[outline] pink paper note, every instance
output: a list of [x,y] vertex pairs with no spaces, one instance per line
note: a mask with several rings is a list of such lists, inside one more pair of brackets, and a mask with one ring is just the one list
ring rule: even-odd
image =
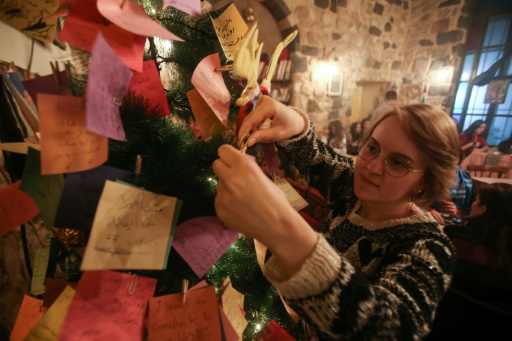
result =
[[108,45],[101,34],[98,34],[96,43],[93,49],[92,56],[89,66],[89,73],[86,96],[87,128],[91,131],[121,141],[125,141],[125,134],[120,115],[119,108],[121,104],[132,75],[131,71],[122,63],[114,52]]
[[231,96],[223,80],[222,73],[214,70],[220,67],[220,61],[218,53],[214,53],[204,58],[197,66],[193,73],[191,82],[198,91],[202,97],[208,104],[225,127],[227,127],[229,110],[231,100]]
[[42,175],[69,173],[87,170],[96,168],[108,160],[108,138],[86,130],[86,117],[84,99],[81,97],[38,94],[38,106],[40,118],[40,127],[42,136],[41,145],[41,171]]
[[131,1],[119,0],[102,0],[97,3],[99,12],[105,17],[120,27],[135,34],[145,36],[155,36],[160,38],[178,41],[183,41],[182,39],[167,30],[149,17],[142,6]]
[[143,321],[149,300],[154,294],[157,280],[150,278],[110,271],[85,271],[78,285],[76,292],[61,330],[58,340],[93,340],[97,341],[102,340],[108,341],[117,340],[142,340],[143,334]]
[[187,221],[177,226],[174,240],[172,246],[189,265],[198,277],[202,278],[215,262],[221,257],[231,244],[235,242],[239,236],[237,232],[231,229],[225,228],[221,221],[216,217],[199,217]]
[[14,183],[4,188],[0,189],[0,235],[5,234],[21,224],[25,223],[39,214],[39,209],[35,201],[26,193],[20,190],[19,187],[21,180],[19,180]]
[[81,0],[76,2],[66,18],[65,24],[63,29],[59,35],[59,39],[67,42],[72,45],[90,53],[96,40],[97,33],[101,32],[107,42],[127,67],[138,72],[142,72],[143,51],[146,38],[145,36],[136,35],[123,29],[103,18],[96,6],[97,0]]
[[164,0],[164,4],[163,8],[170,6],[182,11],[188,14],[195,16],[199,18],[202,16],[201,11],[201,7],[200,0]]
[[143,63],[143,73],[134,73],[129,85],[128,91],[132,91],[147,100],[151,106],[157,109],[162,115],[158,117],[163,117],[170,116],[169,106],[161,81],[159,73],[153,60],[148,60]]

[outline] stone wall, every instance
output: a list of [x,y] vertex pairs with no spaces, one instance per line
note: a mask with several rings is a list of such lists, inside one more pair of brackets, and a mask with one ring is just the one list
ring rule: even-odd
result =
[[[381,81],[397,85],[401,104],[419,102],[425,86],[428,90],[427,102],[440,107],[450,113],[456,86],[452,81],[457,77],[464,53],[468,21],[468,0],[325,0],[296,0],[266,1],[262,4],[285,7],[277,21],[283,32],[286,27],[298,26],[299,32],[298,46],[293,54],[294,64],[292,104],[307,111],[316,126],[325,125],[330,119],[341,119],[347,128],[355,93],[359,83]],[[327,96],[327,75],[315,75],[316,68],[324,62],[329,62],[338,66],[343,74],[343,93],[339,96]],[[290,13],[283,19],[282,13]]]

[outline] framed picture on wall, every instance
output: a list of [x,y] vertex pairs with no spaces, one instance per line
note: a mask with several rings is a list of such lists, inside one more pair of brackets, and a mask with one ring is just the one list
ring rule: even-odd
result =
[[340,96],[342,93],[343,78],[343,74],[341,73],[335,73],[337,74],[332,74],[329,76],[328,89],[328,95],[331,96]]
[[497,104],[504,103],[510,80],[506,79],[501,80],[493,80],[489,82],[486,93],[484,103]]

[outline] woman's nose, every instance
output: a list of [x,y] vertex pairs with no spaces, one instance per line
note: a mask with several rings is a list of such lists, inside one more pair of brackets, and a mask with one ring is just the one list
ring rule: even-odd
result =
[[367,161],[367,167],[370,172],[376,174],[381,175],[384,173],[385,169],[384,170],[385,164],[385,160],[382,156],[381,154],[375,158],[369,161]]

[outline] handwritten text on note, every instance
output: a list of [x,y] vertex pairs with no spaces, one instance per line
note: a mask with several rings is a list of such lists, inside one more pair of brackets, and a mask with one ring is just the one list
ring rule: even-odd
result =
[[130,186],[110,181],[106,181],[97,209],[93,225],[81,267],[82,270],[119,269],[164,269],[167,264],[167,260],[170,250],[171,236],[181,203],[175,198],[150,192]]
[[125,95],[128,85],[132,76],[132,72],[122,63],[114,52],[106,42],[102,35],[98,34],[96,42],[93,49],[92,56],[89,66],[89,72],[86,97],[87,127],[90,131],[121,141],[125,141],[125,134],[120,115],[119,108]]
[[128,340],[143,340],[143,322],[149,301],[149,297],[153,297],[156,286],[156,279],[111,271],[87,271],[83,275],[77,287],[76,292],[61,330],[59,340]]
[[173,246],[180,255],[189,265],[198,277],[202,278],[211,267],[238,238],[239,236],[237,232],[231,229],[225,228],[221,221],[216,217],[199,217],[187,221],[179,225],[176,229]]
[[86,127],[86,117],[83,97],[65,96],[38,94],[38,105],[40,117],[40,128],[43,137],[41,141],[41,166],[42,174],[56,174],[76,172],[95,168],[107,161],[108,147],[108,141],[107,137],[88,131]]
[[233,3],[231,3],[218,18],[212,18],[212,22],[217,35],[225,55],[228,60],[233,60],[235,52],[237,51],[242,41],[248,30],[248,27],[243,18]]
[[219,341],[222,339],[221,332],[219,315],[217,306],[216,295],[214,286],[207,287],[188,291],[187,292],[184,304],[182,300],[182,294],[176,294],[151,298],[149,305],[149,321],[148,325],[149,341],[167,340],[172,341],[177,340]]

